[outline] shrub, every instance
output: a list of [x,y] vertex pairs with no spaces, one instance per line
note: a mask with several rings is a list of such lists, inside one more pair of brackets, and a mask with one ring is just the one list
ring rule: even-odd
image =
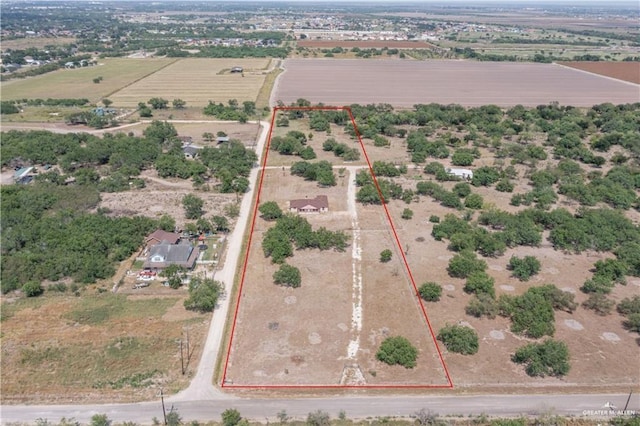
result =
[[390,261],[392,257],[392,251],[388,249],[384,249],[380,254],[380,262],[385,263]]
[[475,253],[468,251],[463,251],[451,259],[447,269],[450,276],[460,278],[466,278],[475,272],[483,272],[487,266],[486,262],[476,257]]
[[477,353],[479,345],[477,333],[472,328],[458,325],[447,325],[439,331],[437,339],[441,341],[449,351],[466,355],[472,355]]
[[630,331],[640,333],[640,313],[633,313],[635,314],[630,314],[627,318],[623,323],[623,326]]
[[494,279],[488,275],[483,271],[478,271],[471,274],[467,279],[466,283],[464,287],[464,291],[468,293],[481,294],[483,293],[495,298]]
[[419,289],[419,293],[422,299],[426,301],[432,301],[434,302],[439,300],[441,296],[442,292],[442,287],[438,284],[434,282],[428,282],[421,285]]
[[623,315],[638,314],[640,313],[640,296],[635,296],[631,299],[627,298],[624,299],[618,304],[617,309],[618,312]]
[[307,419],[306,423],[310,426],[329,426],[331,423],[329,414],[326,412],[321,410],[317,410],[317,411],[309,413]]
[[485,316],[488,318],[492,319],[496,317],[499,311],[498,304],[494,298],[490,295],[486,293],[479,293],[472,298],[469,302],[464,311],[469,315],[479,318]]
[[408,220],[412,219],[413,215],[413,211],[411,209],[407,208],[405,208],[402,213],[401,218],[402,216],[402,219]]
[[242,418],[240,412],[236,409],[227,409],[221,413],[222,421],[223,426],[235,426],[239,424]]
[[532,275],[536,275],[540,271],[541,265],[539,261],[536,257],[532,256],[526,256],[522,259],[512,255],[508,264],[508,269],[512,271],[512,276],[517,277],[521,281],[528,281]]
[[434,223],[439,223],[440,221],[440,220],[439,216],[435,215],[431,215],[429,218],[429,222]]
[[569,350],[564,342],[548,339],[541,343],[532,343],[518,349],[512,357],[513,362],[521,364],[526,364],[525,370],[528,375],[534,377],[544,377],[548,375],[558,377],[566,375],[569,371],[570,367],[569,362]]
[[510,193],[514,191],[514,186],[512,182],[510,180],[506,179],[502,179],[496,184],[495,189],[500,192],[506,192]]
[[407,368],[411,368],[415,367],[418,354],[418,351],[405,337],[399,336],[391,337],[384,340],[376,354],[376,358],[380,361],[390,365],[401,365]]
[[553,305],[541,294],[530,291],[530,290],[520,296],[510,299],[510,305],[505,307],[512,321],[511,330],[516,333],[523,334],[528,337],[535,338],[539,338],[545,335],[552,335],[555,331]]
[[586,301],[581,304],[586,309],[590,309],[594,311],[599,315],[604,316],[610,314],[612,309],[615,304],[613,300],[608,299],[604,294],[598,293],[592,293]]
[[478,194],[470,194],[466,197],[464,205],[465,207],[477,210],[482,208],[484,202],[482,196]]
[[296,288],[300,287],[301,283],[301,275],[299,269],[293,266],[283,263],[278,270],[273,274],[274,283],[288,287]]
[[469,184],[467,183],[461,182],[456,184],[453,188],[453,192],[455,193],[461,198],[467,197],[471,192],[471,188]]
[[41,295],[44,291],[42,286],[40,282],[34,281],[29,281],[23,285],[22,288],[23,293],[28,297],[35,297]]

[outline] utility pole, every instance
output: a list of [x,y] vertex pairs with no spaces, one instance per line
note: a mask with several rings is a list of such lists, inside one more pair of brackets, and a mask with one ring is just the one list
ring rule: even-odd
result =
[[163,390],[161,387],[160,392],[160,394],[162,403],[163,415],[164,421],[164,425],[166,426],[167,424],[166,412],[165,407],[163,395]]
[[180,345],[181,363],[181,374],[184,375],[185,373],[184,363],[183,346],[183,341],[181,337],[180,341]]

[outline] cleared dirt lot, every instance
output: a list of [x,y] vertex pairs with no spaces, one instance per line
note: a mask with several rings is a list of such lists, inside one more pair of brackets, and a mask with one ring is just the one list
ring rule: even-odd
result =
[[592,62],[579,61],[575,62],[561,62],[560,65],[569,67],[605,76],[638,84],[640,84],[640,63],[636,62]]
[[460,104],[466,106],[475,106],[493,104],[500,106],[511,106],[519,104],[526,106],[535,106],[556,101],[563,105],[583,106],[588,107],[604,102],[621,103],[639,102],[638,90],[623,82],[619,82],[553,64],[519,63],[495,63],[451,60],[425,61],[386,60],[372,61],[328,59],[289,59],[284,62],[285,71],[278,80],[272,100],[289,104],[301,98],[317,103],[332,105],[369,104],[388,103],[397,107],[409,107],[421,103]]
[[[315,229],[323,226],[330,230],[342,230],[350,236],[350,243],[345,252],[309,250],[298,251],[286,262],[301,269],[302,287],[294,289],[273,285],[272,275],[279,268],[264,256],[261,245],[264,233],[273,224],[257,217],[251,244],[233,342],[227,366],[227,386],[357,385],[380,386],[447,386],[447,380],[434,343],[403,264],[382,206],[348,206],[349,182],[358,167],[338,173],[337,186],[329,188],[319,188],[317,184],[291,175],[288,170],[275,167],[266,171],[260,201],[276,201],[284,211],[288,208],[288,200],[327,194],[330,208],[328,213],[304,215]],[[413,369],[383,364],[374,357],[383,338],[397,335],[406,336],[419,350],[418,365]],[[394,253],[392,261],[384,264],[379,261],[380,250],[390,248]],[[321,152],[322,137],[315,137],[310,144],[317,152]],[[286,159],[270,154],[268,165],[273,157],[278,166]],[[277,129],[276,132],[286,133],[289,129]]]

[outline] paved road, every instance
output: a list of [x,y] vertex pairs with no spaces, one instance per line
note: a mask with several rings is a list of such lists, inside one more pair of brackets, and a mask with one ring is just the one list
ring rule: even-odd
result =
[[[466,396],[352,396],[298,399],[236,399],[231,401],[219,400],[199,400],[168,403],[167,410],[173,405],[185,422],[193,420],[203,421],[220,419],[221,412],[228,408],[236,408],[246,418],[264,422],[275,420],[278,412],[285,410],[289,416],[303,420],[309,412],[320,410],[327,411],[334,419],[342,409],[349,418],[355,419],[379,416],[396,416],[407,417],[424,408],[442,416],[465,416],[487,413],[498,416],[542,415],[547,414],[593,417],[607,417],[624,408],[628,395],[623,394],[611,395],[522,395],[516,396],[502,395]],[[154,417],[162,419],[162,406],[159,401],[131,404],[44,406],[3,406],[1,413],[2,424],[13,422],[32,422],[39,418],[57,422],[62,417],[72,418],[81,422],[88,422],[93,414],[103,413],[116,422],[130,421],[149,424]],[[638,396],[634,394],[627,410],[640,411],[640,402]],[[608,406],[617,407],[613,412]]]
[[[180,401],[207,400],[215,399],[224,400],[232,398],[230,395],[223,393],[217,388],[212,385],[215,365],[222,345],[225,323],[228,313],[235,275],[240,257],[244,233],[251,213],[252,202],[257,185],[260,168],[255,167],[251,170],[249,178],[250,184],[249,190],[242,199],[237,223],[233,231],[228,237],[226,260],[222,269],[215,274],[214,279],[224,283],[226,297],[223,298],[213,314],[207,337],[197,371],[188,388],[174,396],[168,398],[169,403]],[[262,153],[270,130],[270,124],[266,122],[261,122],[262,131],[256,145],[256,152],[258,156],[258,164],[261,164]]]

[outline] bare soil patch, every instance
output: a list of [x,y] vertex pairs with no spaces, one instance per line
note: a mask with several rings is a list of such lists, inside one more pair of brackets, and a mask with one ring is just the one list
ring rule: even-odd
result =
[[561,65],[601,75],[638,84],[640,84],[640,63],[636,62],[603,62],[597,61],[595,62],[579,61],[560,62]]
[[556,101],[563,105],[590,107],[604,102],[621,103],[631,103],[639,101],[637,91],[630,90],[628,84],[552,64],[479,62],[452,60],[415,61],[387,60],[370,61],[327,59],[289,59],[284,62],[285,71],[280,77],[273,99],[289,104],[300,98],[329,105],[371,104],[388,103],[397,107],[410,107],[416,104],[440,103],[445,104],[453,103],[468,106],[492,104],[505,107],[514,105],[535,106]]

